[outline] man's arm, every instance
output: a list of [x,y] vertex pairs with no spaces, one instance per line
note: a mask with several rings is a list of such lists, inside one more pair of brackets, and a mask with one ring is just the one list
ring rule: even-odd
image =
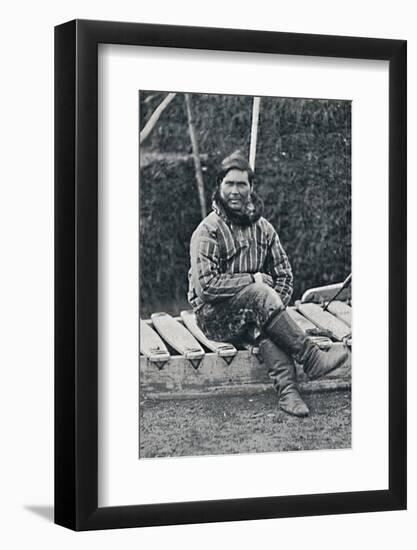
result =
[[194,287],[199,298],[208,303],[212,303],[222,299],[229,298],[250,284],[254,282],[254,276],[249,273],[244,273],[230,274],[220,273],[220,264],[219,245],[214,234],[203,227],[198,233],[193,235],[190,248],[191,260],[191,269]]
[[290,263],[286,254],[281,244],[278,235],[274,229],[273,235],[268,254],[268,259],[267,264],[268,268],[268,272],[271,276],[273,280],[273,287],[280,296],[285,306],[287,306],[291,298],[293,291],[293,277]]

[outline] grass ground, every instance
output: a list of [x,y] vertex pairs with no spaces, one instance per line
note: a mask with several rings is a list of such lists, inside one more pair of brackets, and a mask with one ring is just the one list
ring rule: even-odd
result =
[[230,454],[243,453],[349,448],[351,444],[351,393],[346,391],[306,395],[305,400],[310,409],[310,417],[299,419],[290,416],[278,409],[276,394],[272,391],[252,396],[202,398],[197,400],[148,401],[140,405],[140,458]]

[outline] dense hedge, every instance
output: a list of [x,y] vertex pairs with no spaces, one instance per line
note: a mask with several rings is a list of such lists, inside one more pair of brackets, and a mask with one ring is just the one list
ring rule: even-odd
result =
[[[298,298],[309,287],[343,280],[351,270],[351,133],[350,102],[337,100],[319,100],[280,98],[262,98],[256,164],[256,189],[265,201],[265,216],[275,225],[292,264],[295,279],[294,298]],[[191,152],[183,94],[178,94],[164,112],[141,152],[142,159],[140,187],[140,276],[141,316],[147,316],[153,311],[162,309],[175,314],[186,305],[187,273],[189,266],[189,242],[191,234],[201,219],[192,158],[183,156]],[[213,190],[216,168],[220,160],[237,149],[248,155],[252,104],[252,97],[192,94],[192,102],[200,153],[208,155],[203,166],[208,205]],[[154,92],[142,92],[140,96],[140,124],[142,128],[165,94]],[[147,153],[162,153],[156,161],[143,163]]]

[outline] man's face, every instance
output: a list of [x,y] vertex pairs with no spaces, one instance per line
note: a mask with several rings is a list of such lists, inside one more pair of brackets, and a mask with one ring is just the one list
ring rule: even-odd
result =
[[219,187],[220,195],[223,200],[231,210],[241,211],[248,200],[251,190],[251,186],[249,182],[248,172],[237,169],[232,169],[227,172]]

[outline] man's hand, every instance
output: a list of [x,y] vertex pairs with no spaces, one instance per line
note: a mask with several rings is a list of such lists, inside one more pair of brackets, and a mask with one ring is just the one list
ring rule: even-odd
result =
[[272,288],[274,288],[274,280],[269,274],[258,272],[254,274],[254,282],[264,283]]
[[264,283],[262,273],[258,272],[254,274],[254,282],[259,283]]

